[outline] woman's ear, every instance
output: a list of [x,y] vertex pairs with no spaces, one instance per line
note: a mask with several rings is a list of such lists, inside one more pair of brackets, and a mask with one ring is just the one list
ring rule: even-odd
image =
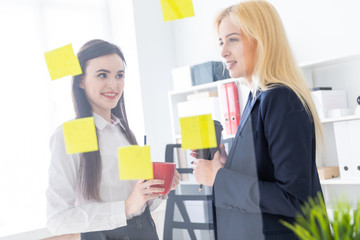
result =
[[81,77],[79,81],[79,87],[83,89],[85,89],[84,81],[85,80]]

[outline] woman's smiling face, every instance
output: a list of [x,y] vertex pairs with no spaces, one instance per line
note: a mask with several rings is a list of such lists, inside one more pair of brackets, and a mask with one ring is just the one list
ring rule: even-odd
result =
[[251,81],[251,77],[253,73],[255,64],[256,46],[256,42],[243,34],[240,28],[235,25],[231,20],[229,15],[220,21],[218,32],[219,34],[219,44],[221,48],[221,55],[225,62],[230,74],[232,78],[236,78],[245,77],[249,81]]
[[84,89],[89,102],[92,108],[92,111],[102,116],[107,116],[111,113],[111,109],[115,108],[122,94],[124,89],[124,85],[125,71],[124,64],[120,56],[116,54],[109,54],[111,55],[106,55],[95,58],[88,61],[87,64],[84,77],[80,81],[80,88]]

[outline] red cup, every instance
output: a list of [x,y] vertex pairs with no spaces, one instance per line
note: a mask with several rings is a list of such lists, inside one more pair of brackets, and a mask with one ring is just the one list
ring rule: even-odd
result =
[[164,180],[164,184],[160,185],[153,185],[150,187],[160,188],[164,188],[165,190],[159,194],[168,194],[170,191],[173,182],[175,171],[176,165],[175,163],[163,162],[153,162],[153,179],[157,179]]

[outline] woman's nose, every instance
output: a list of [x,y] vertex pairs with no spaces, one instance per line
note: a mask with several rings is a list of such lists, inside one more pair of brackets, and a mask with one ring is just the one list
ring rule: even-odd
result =
[[117,82],[116,78],[111,78],[110,80],[109,78],[109,83],[108,84],[113,87],[116,88],[118,83]]
[[225,44],[222,46],[221,52],[221,56],[224,58],[228,57],[230,54],[230,52]]

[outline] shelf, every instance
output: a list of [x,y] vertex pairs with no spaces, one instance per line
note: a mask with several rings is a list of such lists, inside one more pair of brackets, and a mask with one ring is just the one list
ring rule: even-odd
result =
[[210,88],[214,88],[217,89],[217,86],[220,84],[224,84],[226,83],[238,81],[238,79],[233,78],[227,79],[226,79],[213,82],[199,85],[192,86],[190,89],[180,90],[169,91],[169,95],[174,95],[181,94],[192,93],[198,91],[205,90]]
[[323,123],[329,123],[343,121],[352,120],[356,120],[360,119],[360,115],[348,115],[350,116],[341,117],[331,118],[327,118],[323,120],[320,121]]
[[360,186],[360,180],[343,180],[339,177],[337,177],[335,178],[323,180],[320,180],[320,183],[323,185],[355,185],[359,184]]
[[[235,134],[231,135],[223,135],[222,140],[225,140],[235,138]],[[181,139],[181,137],[182,139],[181,134],[175,134],[174,138],[177,139]]]
[[323,60],[308,62],[299,64],[299,67],[303,68],[307,68],[320,67],[331,65],[345,62],[360,58],[360,53],[355,53],[353,54],[346,55],[339,57],[335,57],[331,59],[327,59]]
[[235,138],[235,134],[230,135],[224,134],[222,140],[225,140]]
[[189,180],[185,181],[180,181],[180,184],[183,185],[199,185],[199,183],[198,183],[194,180]]
[[[360,180],[343,180],[339,177],[335,178],[323,180],[320,180],[321,185],[360,185]],[[195,181],[181,181],[181,184],[186,185],[194,185],[199,184]]]

